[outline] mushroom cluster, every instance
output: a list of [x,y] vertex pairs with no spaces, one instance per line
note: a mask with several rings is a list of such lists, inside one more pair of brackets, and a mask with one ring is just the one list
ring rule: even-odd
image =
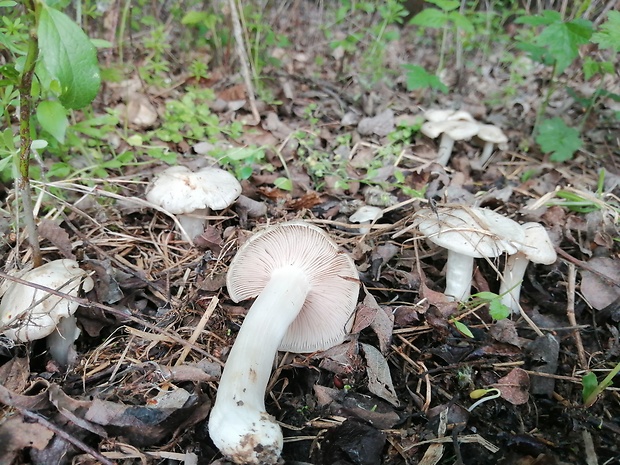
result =
[[557,257],[554,248],[544,227],[537,223],[526,223],[522,225],[491,210],[482,207],[442,207],[435,210],[423,209],[416,213],[413,224],[428,240],[448,250],[446,266],[446,284],[445,295],[456,301],[465,301],[470,297],[474,258],[493,258],[504,254],[508,255],[500,286],[501,301],[514,312],[518,312],[521,283],[529,262],[548,264],[554,263]]
[[[16,342],[27,342],[45,338],[52,358],[63,366],[70,364],[71,349],[80,332],[77,326],[74,314],[78,306],[77,302],[38,289],[32,286],[10,281],[0,303],[0,327],[5,328],[3,335]],[[77,296],[80,290],[89,291],[94,287],[93,281],[84,270],[80,269],[78,263],[69,259],[60,259],[48,263],[29,271],[20,277],[21,280],[58,291],[71,296]]]
[[426,136],[433,139],[441,136],[436,162],[444,167],[448,164],[455,141],[468,140],[476,136],[484,142],[484,146],[478,161],[478,166],[483,166],[490,159],[495,144],[505,144],[509,140],[498,126],[480,123],[475,120],[472,115],[465,111],[445,110],[432,109],[425,112],[423,117],[427,120],[422,126],[420,130]]
[[281,428],[265,410],[264,396],[277,350],[304,353],[324,350],[342,342],[350,330],[359,292],[359,276],[352,259],[340,250],[323,230],[304,222],[296,221],[267,227],[246,241],[231,262],[227,277],[227,286],[231,299],[236,302],[247,299],[256,298],[247,314],[227,359],[218,388],[217,397],[211,412],[208,427],[211,438],[224,456],[236,463],[261,464],[277,463],[283,444]]
[[186,241],[190,242],[197,236],[204,232],[205,218],[209,213],[209,209],[216,210],[223,210],[232,204],[239,196],[242,190],[241,185],[233,175],[224,170],[217,168],[204,168],[195,172],[184,166],[172,166],[159,173],[154,179],[147,189],[146,199],[150,202],[177,216],[182,229],[181,231]]

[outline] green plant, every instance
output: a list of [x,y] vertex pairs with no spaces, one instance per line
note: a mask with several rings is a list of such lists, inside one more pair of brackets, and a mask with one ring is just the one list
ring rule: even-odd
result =
[[[31,199],[30,174],[30,160],[33,149],[33,136],[37,136],[37,127],[31,123],[35,113],[39,124],[53,139],[62,143],[69,124],[67,114],[69,110],[82,108],[90,104],[97,94],[100,86],[100,77],[95,48],[81,28],[65,14],[41,1],[25,0],[19,8],[15,1],[0,1],[3,26],[0,30],[0,42],[6,45],[10,55],[10,61],[3,66],[2,73],[5,77],[0,83],[3,99],[15,104],[14,88],[19,94],[19,147],[16,143],[16,138],[5,132],[2,138],[4,154],[9,152],[16,161],[16,182],[30,245],[33,251],[34,266],[40,266],[41,260]],[[9,112],[4,111],[4,116],[7,127],[14,128]],[[42,147],[48,144],[35,143],[35,147]]]
[[607,375],[603,380],[599,383],[595,374],[591,372],[582,377],[582,397],[585,408],[588,408],[594,404],[601,393],[612,384],[614,378],[620,371],[620,361]]
[[481,305],[489,305],[489,315],[496,321],[508,318],[511,312],[509,308],[500,301],[502,296],[492,292],[484,291],[472,295],[468,304],[468,306],[477,307]]

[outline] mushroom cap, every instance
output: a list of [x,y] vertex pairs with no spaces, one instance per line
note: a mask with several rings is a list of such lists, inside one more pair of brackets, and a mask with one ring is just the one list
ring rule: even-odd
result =
[[356,223],[372,222],[373,221],[379,219],[383,216],[383,211],[381,208],[374,206],[364,205],[349,217],[349,221]]
[[520,245],[525,241],[525,231],[518,223],[491,210],[474,207],[462,208],[444,207],[437,209],[436,213],[429,209],[423,209],[417,212],[414,223],[422,234],[435,244],[452,251],[476,258],[499,256],[503,253],[514,254],[520,250]]
[[455,126],[455,122],[451,121],[429,121],[421,125],[420,132],[426,136],[432,139],[436,138],[443,133]]
[[[13,282],[9,286],[0,303],[0,326],[10,324],[11,328],[3,333],[13,341],[25,342],[44,338],[54,331],[60,319],[72,315],[76,310],[79,303],[54,295],[50,294],[30,286]],[[80,288],[87,291],[92,289],[94,285],[93,281],[84,270],[80,269],[76,261],[68,259],[60,259],[48,263],[27,272],[20,278],[26,281],[60,291],[71,296],[77,296]]]
[[557,255],[554,247],[545,228],[541,224],[534,222],[523,223],[522,227],[525,232],[525,239],[519,251],[529,260],[534,263],[549,265],[553,263],[557,260]]
[[469,139],[477,134],[481,126],[477,123],[468,121],[460,120],[455,120],[453,125],[446,130],[445,129],[445,134],[452,138],[454,141],[460,140],[464,140]]
[[431,109],[426,111],[423,116],[426,120],[430,122],[439,122],[451,120],[464,120],[474,122],[475,120],[472,115],[468,112],[463,110],[441,109]]
[[338,247],[322,229],[301,221],[293,221],[267,227],[250,238],[241,246],[230,265],[227,277],[227,286],[231,299],[237,302],[258,296],[269,281],[273,271],[280,268],[294,266],[306,271],[311,288],[297,317],[289,327],[280,345],[278,350],[304,353],[327,349],[341,342],[349,331],[353,322],[352,315],[356,306],[359,289],[359,276],[353,260],[345,253],[339,251]]
[[494,125],[486,124],[481,124],[477,136],[482,140],[486,142],[490,142],[496,144],[503,144],[508,142],[508,138],[503,132],[500,128]]
[[218,168],[204,168],[194,173],[185,166],[172,166],[159,173],[148,188],[146,195],[148,201],[160,206],[173,214],[187,214],[200,209],[209,208],[216,210],[221,210],[232,204],[240,194],[242,189],[240,184],[234,176],[226,171]]

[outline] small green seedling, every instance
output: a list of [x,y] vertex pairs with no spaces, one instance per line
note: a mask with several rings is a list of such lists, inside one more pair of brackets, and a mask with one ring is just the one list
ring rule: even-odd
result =
[[471,295],[471,303],[477,306],[487,304],[489,307],[489,314],[494,320],[498,321],[507,318],[511,312],[509,308],[501,302],[502,296],[491,292],[485,291]]
[[470,393],[470,399],[479,399],[468,408],[468,412],[472,412],[475,408],[482,404],[491,400],[499,398],[501,395],[501,391],[496,388],[492,388],[488,389],[479,389],[475,390]]
[[588,408],[594,404],[601,393],[613,383],[613,379],[620,371],[620,361],[608,374],[603,380],[599,383],[595,374],[591,372],[582,377],[582,396],[585,408]]
[[473,339],[474,339],[474,336],[470,329],[463,323],[455,319],[451,319],[450,321],[455,327],[457,331],[466,337]]

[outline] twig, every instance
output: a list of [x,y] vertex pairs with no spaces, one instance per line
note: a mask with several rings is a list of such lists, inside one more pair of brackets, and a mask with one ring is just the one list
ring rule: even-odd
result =
[[[197,340],[199,336],[202,332],[218,304],[219,300],[217,296],[213,296],[209,305],[203,314],[199,322],[191,336],[188,341],[188,343],[193,345]],[[191,349],[191,346],[187,345],[183,349],[180,355],[175,364],[176,367],[182,365],[185,360]]]
[[260,122],[260,115],[256,106],[256,102],[254,89],[250,73],[249,60],[245,46],[238,12],[236,4],[236,0],[229,0],[229,6],[231,14],[231,18],[235,40],[237,54],[240,61],[241,69],[247,90],[248,97],[252,113],[256,122]]
[[587,360],[579,329],[577,328],[577,324],[575,316],[575,296],[576,274],[575,264],[569,263],[568,266],[567,300],[567,309],[566,309],[568,321],[573,328],[572,331],[577,350],[580,368],[584,370],[587,369]]
[[104,465],[115,465],[116,463],[109,460],[101,454],[77,438],[74,437],[53,423],[41,416],[28,410],[17,407],[14,407],[25,417],[35,421],[47,428],[55,434],[71,444],[77,448],[90,455]]

